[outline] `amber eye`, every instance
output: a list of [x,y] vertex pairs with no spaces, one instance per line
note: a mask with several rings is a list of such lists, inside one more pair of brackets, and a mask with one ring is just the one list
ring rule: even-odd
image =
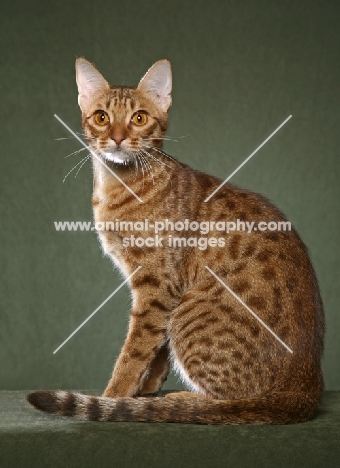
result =
[[109,122],[109,118],[106,112],[102,111],[98,111],[94,116],[95,123],[101,126],[102,126],[108,123]]
[[148,117],[146,113],[144,112],[137,112],[132,116],[131,120],[135,125],[140,126],[145,125],[148,119]]

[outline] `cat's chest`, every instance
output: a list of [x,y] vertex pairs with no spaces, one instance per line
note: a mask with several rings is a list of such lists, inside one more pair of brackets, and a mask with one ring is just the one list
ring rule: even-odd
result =
[[[137,207],[129,198],[124,204],[125,199],[121,200],[102,190],[96,190],[93,195],[92,200],[95,228],[101,243],[104,253],[110,256],[117,266],[123,271],[128,270],[128,264],[133,261],[132,254],[134,250],[129,248],[134,246],[133,241],[135,239],[146,238],[154,234],[152,232],[154,218],[153,213],[148,210],[142,210],[138,203]],[[138,253],[142,254],[142,250]]]
[[95,225],[95,229],[101,242],[104,252],[111,255],[115,252],[119,253],[122,249],[122,235],[119,229],[119,217],[121,214],[112,204],[107,198],[94,195],[92,199],[93,211]]

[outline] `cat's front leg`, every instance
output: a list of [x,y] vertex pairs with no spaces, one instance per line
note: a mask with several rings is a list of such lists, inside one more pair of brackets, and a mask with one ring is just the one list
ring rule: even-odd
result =
[[158,300],[153,299],[141,307],[134,308],[131,315],[128,334],[113,371],[112,376],[106,389],[103,396],[108,397],[126,397],[138,394],[150,365],[166,341],[167,337],[168,312],[166,306]]

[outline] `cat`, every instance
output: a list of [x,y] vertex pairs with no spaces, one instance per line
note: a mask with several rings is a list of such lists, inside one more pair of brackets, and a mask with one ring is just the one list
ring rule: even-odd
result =
[[[294,228],[284,231],[234,230],[226,234],[217,229],[218,222],[277,222],[287,222],[286,217],[263,196],[228,184],[221,187],[209,200],[204,202],[220,185],[221,180],[195,170],[166,154],[161,147],[167,131],[168,111],[171,104],[172,76],[170,63],[166,60],[157,61],[141,79],[137,87],[111,86],[94,66],[83,58],[76,59],[76,75],[83,128],[92,149],[94,184],[92,203],[96,222],[139,221],[148,220],[149,226],[143,231],[132,231],[141,245],[132,242],[129,228],[98,230],[102,247],[125,277],[134,274],[129,280],[133,301],[127,337],[102,397],[62,391],[38,391],[28,395],[28,402],[45,412],[97,421],[135,421],[216,424],[285,424],[305,421],[314,417],[323,394],[323,378],[320,364],[324,337],[324,312],[317,281],[307,250]],[[155,224],[160,220],[171,222],[214,222],[208,237],[216,240],[202,248],[190,246],[188,240],[202,237],[201,233],[184,230],[180,232],[181,246],[169,246],[164,230],[158,246],[146,241],[155,237]],[[171,393],[163,397],[157,395],[168,375],[170,360],[189,391]],[[169,237],[179,233],[168,230]]]

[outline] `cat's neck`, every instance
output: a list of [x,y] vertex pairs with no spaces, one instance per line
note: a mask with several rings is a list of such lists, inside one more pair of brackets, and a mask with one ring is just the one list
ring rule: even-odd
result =
[[97,195],[101,199],[105,198],[113,200],[117,200],[130,196],[132,192],[141,198],[148,197],[152,192],[153,194],[169,183],[180,163],[165,154],[160,149],[151,151],[148,158],[144,157],[126,165],[122,164],[117,164],[97,158],[92,156],[94,184],[94,195]]

